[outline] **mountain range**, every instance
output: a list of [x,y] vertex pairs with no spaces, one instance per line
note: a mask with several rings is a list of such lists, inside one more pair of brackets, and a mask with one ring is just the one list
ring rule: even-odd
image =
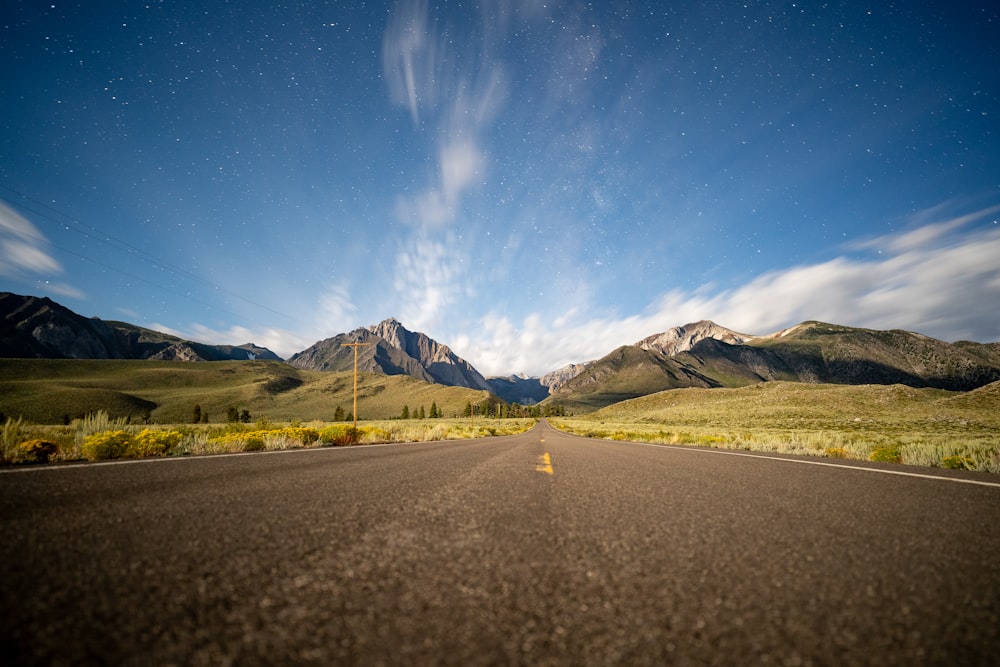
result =
[[4,292],[0,296],[0,358],[96,359],[135,359],[197,361],[249,360],[257,359],[280,360],[278,356],[268,349],[249,343],[241,345],[212,345],[184,340],[178,337],[125,323],[84,317],[47,298],[20,295]]
[[554,390],[546,401],[557,402],[576,410],[596,409],[623,400],[674,388],[693,387],[738,387],[773,380],[813,383],[848,384],[899,384],[964,392],[1000,380],[1000,343],[944,342],[916,333],[901,330],[881,331],[808,321],[770,335],[753,337],[728,330],[704,320],[618,348],[599,360],[586,364],[584,370]]
[[[895,384],[966,391],[1000,380],[1000,343],[946,342],[902,330],[880,331],[809,321],[763,337],[736,332],[706,320],[676,327],[618,348],[597,360],[567,366],[537,378],[517,376],[487,378],[448,347],[422,333],[409,331],[393,317],[380,323],[324,339],[287,359],[288,365],[301,370],[344,371],[353,370],[356,350],[358,370],[387,375],[407,375],[426,382],[491,391],[506,402],[527,405],[543,402],[579,411],[593,410],[615,402],[673,388],[694,387],[737,387],[772,380],[841,384]],[[233,346],[197,343],[122,322],[83,317],[48,299],[0,292],[0,357],[209,361],[259,359],[280,361],[275,353],[251,343]]]

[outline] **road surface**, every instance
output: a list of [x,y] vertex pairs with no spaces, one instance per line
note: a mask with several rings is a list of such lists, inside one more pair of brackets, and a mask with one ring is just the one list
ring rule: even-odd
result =
[[597,441],[560,434],[543,423],[526,434],[485,440],[329,449],[31,469],[0,473],[0,664],[225,665],[403,665],[996,664],[1000,653],[1000,479],[889,465],[881,469],[929,475],[909,476],[702,450]]

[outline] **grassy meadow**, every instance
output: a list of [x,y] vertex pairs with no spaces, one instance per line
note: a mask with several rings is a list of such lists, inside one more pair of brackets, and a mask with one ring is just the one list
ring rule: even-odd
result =
[[618,403],[579,417],[549,419],[553,425],[565,431],[605,439],[702,446],[965,469],[1000,473],[1000,382],[967,393],[893,385],[831,385],[771,382],[734,389],[675,389]]
[[[191,422],[196,404],[211,423],[226,422],[228,409],[248,410],[253,420],[265,418],[275,422],[308,421],[332,421],[338,406],[347,414],[353,411],[353,373],[302,371],[277,361],[184,362],[121,360],[44,360],[0,359],[0,413],[9,418],[22,418],[36,424],[65,424],[101,410],[113,418],[124,417],[133,423],[172,424]],[[405,375],[391,376],[361,373],[359,378],[358,417],[366,419],[390,419],[400,416],[404,405],[413,411],[423,407],[427,412],[435,403],[442,417],[459,417],[468,403],[478,404],[489,396],[488,392],[421,382]]]

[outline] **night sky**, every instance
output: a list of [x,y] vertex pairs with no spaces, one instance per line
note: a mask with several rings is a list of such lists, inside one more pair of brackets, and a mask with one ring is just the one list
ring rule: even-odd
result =
[[745,333],[764,334],[810,319],[881,329],[904,328],[947,340],[1000,341],[1000,6],[995,2],[578,2],[568,1],[400,2],[4,1],[0,19],[0,290],[51,297],[83,315],[122,320],[206,342],[265,345],[284,357],[330,336],[391,317],[450,346],[486,374],[540,373],[591,359],[670,327],[706,318]]

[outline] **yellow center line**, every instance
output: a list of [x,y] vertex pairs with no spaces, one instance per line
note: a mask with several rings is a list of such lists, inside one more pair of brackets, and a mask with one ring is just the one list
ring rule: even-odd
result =
[[550,456],[547,452],[538,457],[538,462],[536,466],[536,471],[545,473],[549,475],[554,475],[554,471],[552,465]]

